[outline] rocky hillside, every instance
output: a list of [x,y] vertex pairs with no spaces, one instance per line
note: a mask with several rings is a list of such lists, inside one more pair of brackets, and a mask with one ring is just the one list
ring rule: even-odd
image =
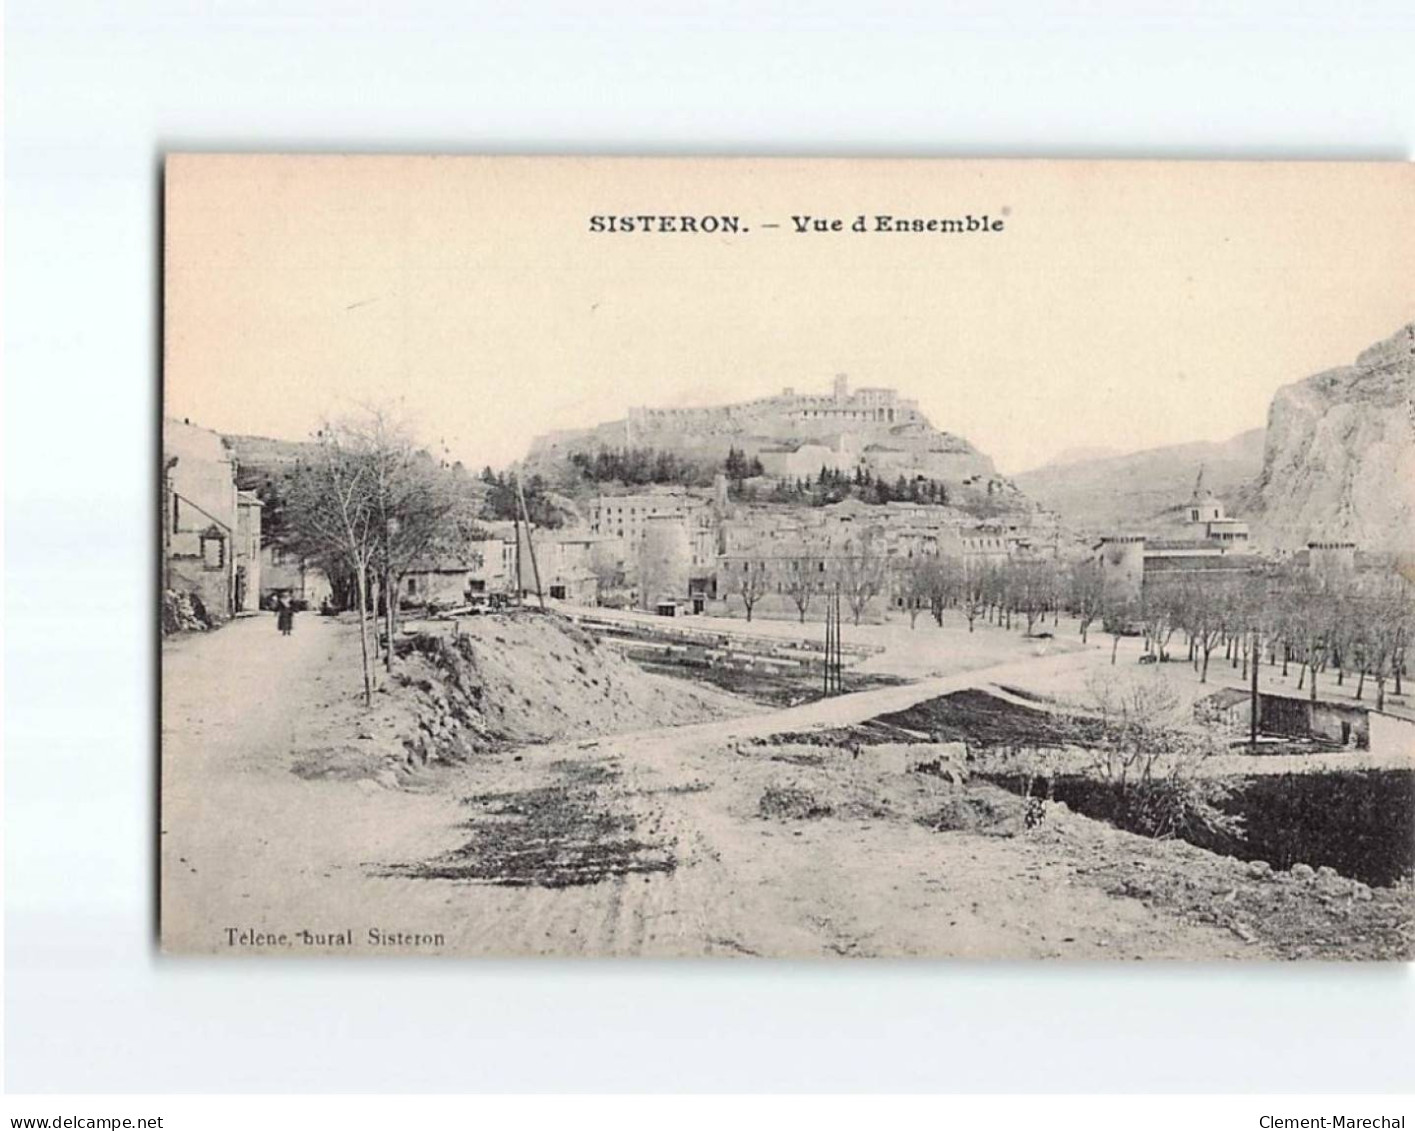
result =
[[[537,437],[525,462],[528,469],[558,480],[572,455],[639,447],[665,452],[715,471],[734,447],[752,458],[771,452],[790,452],[809,447],[802,464],[816,463],[806,474],[814,475],[822,460],[834,460],[843,447],[850,452],[849,459],[892,481],[901,474],[910,479],[918,475],[946,482],[1001,480],[991,459],[962,437],[936,429],[910,401],[884,410],[861,408],[851,420],[853,407],[863,403],[858,394],[839,402],[799,397],[789,390],[781,395],[735,405],[679,410],[641,410],[629,419],[609,422],[590,428],[555,432]],[[874,411],[888,411],[888,418],[862,419]],[[837,403],[847,406],[842,412],[830,407]]]
[[1406,551],[1415,549],[1415,326],[1414,322],[1360,354],[1353,365],[1326,371],[1279,389],[1270,407],[1263,463],[1254,499],[1255,532],[1266,545],[1298,549],[1311,539],[1342,538],[1369,550]]
[[1049,464],[1013,477],[1021,492],[1048,510],[1057,511],[1065,524],[1080,531],[1093,532],[1141,527],[1163,520],[1168,512],[1189,498],[1202,465],[1206,486],[1221,497],[1231,511],[1242,516],[1263,462],[1264,432],[1256,428],[1219,443],[1201,442],[1152,449],[1118,456]]

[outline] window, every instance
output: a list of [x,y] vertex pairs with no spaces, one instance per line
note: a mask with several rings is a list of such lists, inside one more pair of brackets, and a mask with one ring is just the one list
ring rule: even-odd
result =
[[204,568],[210,570],[221,570],[225,564],[225,539],[218,534],[208,533],[201,536],[201,554]]
[[414,576],[407,579],[407,594],[414,597],[417,593],[417,580]]

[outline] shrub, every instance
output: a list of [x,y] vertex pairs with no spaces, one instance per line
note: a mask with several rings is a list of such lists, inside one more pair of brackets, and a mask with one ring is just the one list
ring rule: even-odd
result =
[[1220,780],[1201,777],[1197,772],[1202,762],[1216,752],[1207,734],[1196,734],[1179,723],[1177,695],[1156,672],[1122,677],[1101,670],[1087,683],[1101,728],[1092,770],[1114,790],[1116,805],[1115,821],[1123,827],[1157,838],[1229,838],[1241,835],[1243,819],[1219,808],[1232,790]]
[[765,790],[759,802],[758,813],[759,817],[792,820],[813,819],[831,815],[833,807],[809,791],[798,787],[773,785]]

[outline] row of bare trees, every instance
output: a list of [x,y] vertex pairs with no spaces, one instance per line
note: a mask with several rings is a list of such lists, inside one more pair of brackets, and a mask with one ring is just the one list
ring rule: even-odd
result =
[[376,621],[381,606],[384,623],[383,663],[392,670],[399,589],[406,574],[418,561],[461,546],[475,527],[475,496],[464,473],[418,446],[407,426],[386,410],[376,408],[323,428],[308,452],[290,468],[283,483],[285,548],[323,571],[338,588],[351,590],[359,622],[364,704],[371,705],[379,645]]
[[927,610],[941,626],[945,609],[958,609],[972,632],[980,620],[1010,629],[1017,624],[1032,636],[1049,616],[1055,626],[1063,610],[1077,615],[1083,639],[1100,614],[1102,590],[1099,569],[1091,563],[1066,566],[1051,559],[967,560],[956,557],[924,554],[896,562],[896,589],[913,627],[920,613]]
[[1318,675],[1333,670],[1339,686],[1349,677],[1357,679],[1356,698],[1361,699],[1368,681],[1375,684],[1376,709],[1383,709],[1388,683],[1400,695],[1415,618],[1415,585],[1397,568],[1322,574],[1292,566],[1236,576],[1199,571],[1149,579],[1137,598],[1106,584],[1099,564],[1092,559],[1067,563],[1049,559],[1022,559],[981,562],[925,555],[896,562],[895,590],[913,624],[926,609],[941,626],[945,609],[958,609],[972,632],[979,620],[1033,635],[1048,618],[1055,626],[1063,612],[1074,618],[1083,642],[1096,624],[1112,638],[1112,663],[1122,636],[1142,634],[1147,655],[1159,662],[1168,662],[1177,637],[1203,683],[1216,652],[1247,678],[1251,662],[1300,666],[1299,683],[1315,700]]
[[1323,573],[1292,566],[1274,566],[1259,572],[1184,571],[1147,577],[1138,597],[1105,580],[1100,563],[1092,559],[1070,562],[1047,558],[980,560],[924,553],[909,557],[889,556],[881,539],[865,537],[830,555],[802,552],[761,559],[746,557],[729,562],[725,571],[726,591],[742,600],[749,621],[759,600],[774,590],[790,598],[803,622],[816,598],[838,589],[848,604],[857,625],[871,600],[887,591],[908,614],[912,628],[925,611],[941,626],[947,609],[957,610],[973,632],[979,621],[1035,635],[1048,620],[1056,627],[1063,612],[1074,619],[1083,642],[1096,625],[1111,637],[1112,664],[1123,636],[1143,635],[1146,657],[1168,663],[1177,640],[1203,683],[1217,652],[1247,679],[1252,663],[1300,665],[1299,684],[1315,700],[1318,675],[1334,670],[1338,686],[1357,679],[1356,698],[1362,698],[1368,681],[1375,685],[1376,709],[1383,709],[1388,683],[1400,694],[1415,617],[1415,588],[1398,568]]
[[1125,615],[1140,622],[1148,654],[1161,662],[1169,661],[1176,634],[1187,646],[1187,659],[1206,683],[1212,657],[1221,649],[1225,661],[1248,677],[1251,663],[1281,664],[1285,676],[1293,663],[1299,665],[1299,689],[1305,687],[1315,702],[1319,675],[1335,671],[1337,686],[1344,686],[1349,675],[1357,680],[1355,698],[1362,699],[1368,681],[1375,684],[1376,707],[1383,710],[1388,683],[1400,695],[1406,671],[1408,646],[1415,623],[1415,588],[1399,569],[1339,572],[1328,576],[1297,568],[1278,568],[1236,579],[1208,580],[1202,572],[1146,586],[1143,597]]
[[890,578],[888,556],[881,541],[873,537],[865,537],[848,542],[842,549],[826,554],[809,552],[802,546],[795,552],[768,558],[749,555],[728,559],[723,572],[725,596],[735,596],[743,603],[747,621],[751,620],[755,608],[762,598],[774,591],[779,591],[793,603],[802,623],[818,598],[823,602],[827,593],[839,592],[851,610],[853,622],[858,625],[871,601],[885,591]]

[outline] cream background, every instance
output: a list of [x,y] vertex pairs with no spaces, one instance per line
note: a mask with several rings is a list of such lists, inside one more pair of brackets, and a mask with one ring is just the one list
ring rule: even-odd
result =
[[[628,407],[727,403],[794,388],[824,392],[837,372],[917,398],[936,426],[966,436],[1008,471],[1023,471],[1073,446],[1129,449],[1226,437],[1263,424],[1275,388],[1353,357],[1415,317],[1415,165],[969,161],[348,157],[171,155],[166,162],[167,411],[221,431],[299,438],[354,404],[400,398],[425,435],[474,468],[521,458],[535,433],[621,418]],[[1005,231],[986,235],[794,233],[791,215],[854,218],[858,213],[929,217],[1005,215]],[[587,220],[598,214],[739,214],[748,231],[738,235],[590,234]]]
[[[577,1089],[1085,1091],[1411,1091],[1415,1086],[1415,979],[1408,970],[1334,966],[1215,968],[943,965],[388,963],[325,964],[164,962],[154,955],[155,604],[161,154],[175,150],[236,150],[941,154],[1408,159],[1415,150],[1415,14],[1403,0],[1341,6],[1261,0],[1241,6],[1159,3],[820,4],[610,8],[582,1],[504,5],[416,0],[386,9],[298,0],[197,7],[178,0],[132,0],[124,4],[13,0],[6,6],[4,521],[5,1085],[11,1092]],[[1273,1104],[1278,1113],[1345,1106]]]

